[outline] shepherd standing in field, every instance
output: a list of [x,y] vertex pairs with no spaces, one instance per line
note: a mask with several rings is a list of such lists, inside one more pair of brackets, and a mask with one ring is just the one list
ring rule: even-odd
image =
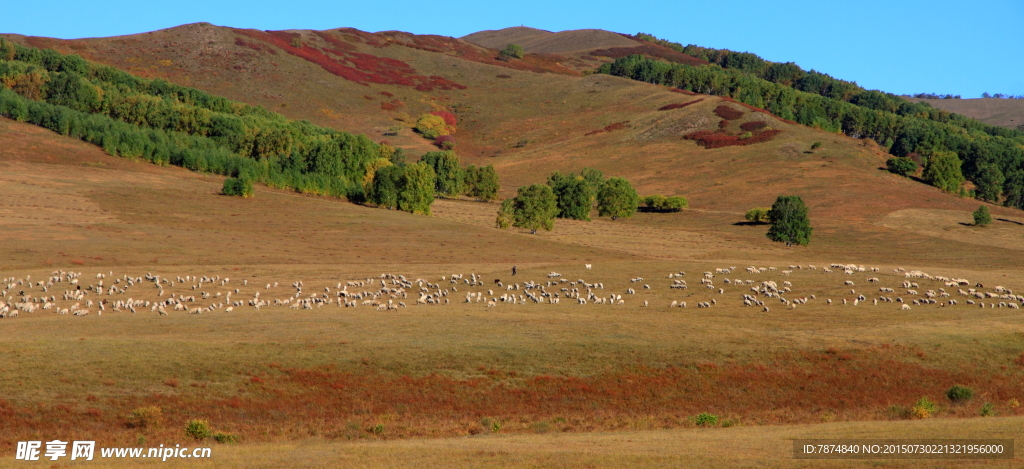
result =
[[514,265],[512,268],[512,275],[515,276],[517,272],[517,265]]

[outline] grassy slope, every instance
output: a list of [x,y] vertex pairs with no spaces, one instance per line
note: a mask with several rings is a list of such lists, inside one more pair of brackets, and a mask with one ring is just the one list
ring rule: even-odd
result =
[[979,98],[973,99],[932,99],[906,98],[915,102],[920,101],[928,103],[933,107],[964,115],[989,124],[1018,129],[1024,126],[1024,100],[1018,99]]

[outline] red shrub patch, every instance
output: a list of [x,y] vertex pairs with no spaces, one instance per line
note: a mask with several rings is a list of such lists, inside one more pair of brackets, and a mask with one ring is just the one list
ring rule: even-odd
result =
[[447,125],[454,128],[457,124],[457,119],[455,115],[450,112],[444,111],[434,111],[429,114],[437,116],[442,117]]
[[725,129],[727,126],[729,122],[729,121],[723,119],[719,121],[718,125],[719,129]]
[[395,96],[391,93],[386,91],[381,91],[379,94],[389,98]]
[[[415,70],[403,61],[355,52],[353,45],[323,32],[315,33],[335,47],[319,49],[303,42],[300,47],[293,47],[291,43],[292,35],[282,31],[261,31],[236,29],[234,32],[274,45],[290,54],[319,65],[328,72],[353,82],[365,85],[372,83],[379,84],[388,84],[413,87],[421,91],[465,89],[465,87],[442,77],[417,75]],[[362,36],[353,36],[369,44]],[[375,46],[384,47],[384,43],[374,43]]]
[[683,108],[700,102],[704,100],[703,98],[684,103],[674,103],[663,106],[657,110],[659,111],[665,111],[675,109]]
[[589,132],[583,135],[587,136],[599,134],[605,132],[611,132],[616,130],[620,130],[629,127],[626,124],[630,121],[625,121],[611,124],[602,129],[597,130]]
[[397,99],[387,102],[382,102],[380,105],[380,109],[388,111],[393,111],[398,109],[403,106],[404,106],[404,102]]
[[781,130],[769,130],[754,135],[746,139],[742,139],[738,136],[732,135],[722,132],[700,131],[694,132],[683,137],[685,139],[694,141],[708,149],[730,146],[742,146],[765,142],[772,140],[774,136],[782,132]]
[[726,105],[720,105],[714,109],[714,113],[719,117],[723,119],[731,120],[735,120],[740,118],[745,114],[741,111]]
[[164,385],[171,387],[176,387],[179,385],[179,381],[176,379],[171,378],[173,379],[168,379],[164,381]]
[[234,43],[239,46],[246,47],[257,51],[264,52],[268,52],[275,55],[277,54],[277,51],[272,47],[264,45],[262,46],[258,44],[252,42],[248,42],[240,38],[236,38]]
[[751,132],[759,130],[767,127],[767,123],[763,121],[752,121],[741,124],[740,127],[742,130]]
[[526,55],[523,59],[507,62],[497,59],[497,50],[487,49],[455,38],[432,35],[414,35],[407,33],[393,31],[374,34],[392,43],[415,49],[429,51],[457,57],[474,62],[500,66],[507,68],[544,73],[553,73],[576,76],[581,73],[561,65],[565,58],[557,55],[531,53]]

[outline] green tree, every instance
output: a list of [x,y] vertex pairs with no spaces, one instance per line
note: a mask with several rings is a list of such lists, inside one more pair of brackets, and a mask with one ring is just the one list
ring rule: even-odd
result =
[[404,166],[396,165],[389,165],[377,169],[367,194],[370,201],[380,207],[390,209],[394,209],[398,208],[399,191],[399,185],[404,173]]
[[662,206],[662,210],[672,212],[677,212],[684,208],[688,208],[688,201],[685,197],[681,196],[669,196],[664,202]]
[[918,166],[916,162],[908,158],[902,157],[894,157],[896,158],[891,158],[886,161],[886,165],[888,170],[893,173],[902,176],[908,176],[916,172]]
[[558,212],[557,201],[553,191],[549,186],[542,184],[535,184],[528,186],[520,187],[512,205],[513,221],[513,226],[528,229],[535,235],[537,230],[542,228],[549,231],[553,228],[553,221]]
[[946,192],[956,193],[964,180],[961,170],[961,161],[955,152],[945,151],[934,151],[929,156],[923,172],[923,178],[930,184]]
[[513,58],[520,59],[524,58],[525,54],[523,47],[517,44],[509,44],[499,52],[498,57],[502,60],[508,61]]
[[996,202],[1004,187],[1005,177],[1002,171],[995,164],[987,163],[980,166],[976,174],[972,179],[977,187],[977,197],[985,201]]
[[424,162],[419,162],[415,164],[406,166],[399,180],[398,187],[398,209],[412,213],[430,215],[430,208],[434,199],[435,187],[435,177],[434,170]]
[[611,216],[612,220],[631,217],[637,210],[639,203],[639,196],[636,191],[628,181],[623,178],[614,177],[607,180],[601,187],[597,194],[598,211],[600,216]]
[[590,221],[590,214],[595,195],[592,188],[583,177],[572,174],[566,176],[556,172],[549,176],[547,185],[551,187],[557,199],[558,211],[558,217],[563,218]]
[[602,172],[592,168],[584,168],[581,172],[581,174],[584,179],[591,188],[592,192],[596,197],[597,192],[599,191],[605,180]]
[[464,173],[460,166],[460,162],[458,157],[454,151],[436,151],[427,153],[420,159],[435,171],[435,189],[438,194],[452,197],[456,196],[462,192],[463,181]]
[[643,203],[648,209],[653,210],[661,210],[663,205],[667,199],[664,195],[652,195],[644,198]]
[[771,224],[766,236],[773,241],[786,243],[787,247],[796,244],[807,246],[812,232],[808,216],[808,209],[799,196],[779,196],[768,213],[768,217]]
[[497,174],[492,164],[481,168],[471,165],[465,169],[464,183],[465,187],[465,194],[471,197],[486,200],[494,200],[497,196],[500,186]]
[[502,229],[506,229],[512,226],[515,222],[515,198],[510,198],[503,201],[498,211],[496,222],[496,227]]
[[976,210],[973,214],[974,221],[976,226],[985,226],[991,223],[992,219],[990,212],[987,206],[983,205]]

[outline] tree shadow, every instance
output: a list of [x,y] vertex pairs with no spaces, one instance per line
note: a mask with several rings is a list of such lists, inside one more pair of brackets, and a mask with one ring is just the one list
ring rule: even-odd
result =
[[762,222],[743,221],[741,222],[737,222],[732,224],[735,226],[766,226],[770,224]]
[[996,218],[996,220],[1000,221],[1014,224],[1024,226],[1024,223],[1019,222],[1007,219],[1001,218]]
[[972,223],[957,222],[959,223],[959,225],[972,227],[977,226],[976,224]]

